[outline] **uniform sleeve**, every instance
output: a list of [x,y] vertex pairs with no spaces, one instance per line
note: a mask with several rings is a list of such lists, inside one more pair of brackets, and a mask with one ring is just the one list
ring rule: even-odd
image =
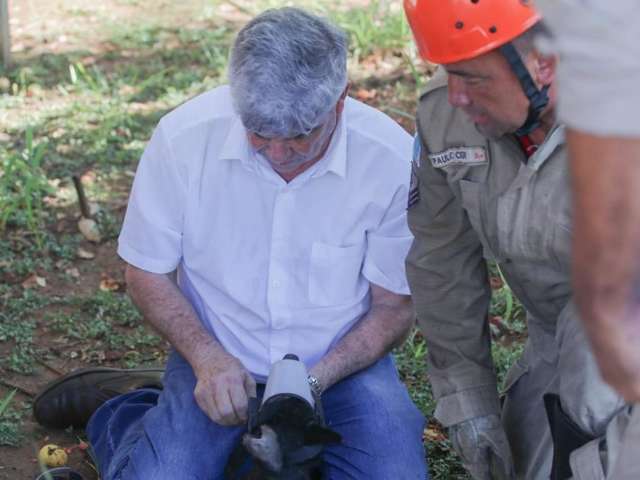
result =
[[541,50],[552,51],[560,56],[558,68],[559,104],[558,108],[560,119],[570,127],[587,133],[605,136],[640,136],[640,124],[637,120],[637,113],[640,109],[640,89],[638,85],[640,74],[640,4],[637,0],[619,0],[615,1],[595,0],[539,0],[537,4],[543,12],[546,24],[551,32],[551,38],[538,39]]
[[406,201],[408,193],[409,171],[407,167],[406,176],[406,184],[402,184],[395,192],[379,226],[374,230],[367,233],[367,249],[363,266],[363,274],[370,282],[394,293],[407,295],[410,293],[406,278],[405,260],[413,238],[407,224]]
[[156,129],[141,158],[135,177],[122,229],[118,241],[118,254],[128,263],[141,269],[154,273],[168,273],[176,268],[182,257],[182,245],[183,215],[187,184],[186,173],[180,169],[173,156],[165,135],[161,122]]
[[408,216],[409,225],[415,238],[407,259],[407,274],[420,328],[427,342],[429,376],[437,403],[434,416],[444,425],[448,426],[477,416],[499,412],[497,384],[490,352],[490,338],[487,318],[490,295],[486,264],[482,255],[482,246],[471,226],[460,200],[448,182],[443,170],[432,167],[424,142],[416,136],[417,146],[414,161],[414,184],[410,198]]

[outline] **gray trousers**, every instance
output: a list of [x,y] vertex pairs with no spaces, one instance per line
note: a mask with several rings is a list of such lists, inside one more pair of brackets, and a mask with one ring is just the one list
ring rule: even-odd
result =
[[[640,479],[640,403],[625,410],[624,414],[617,416],[614,422],[609,425],[607,432],[607,440],[610,442],[609,473],[606,480],[635,480]],[[619,442],[614,445],[615,440]]]
[[[547,480],[550,475],[553,456],[553,444],[543,400],[544,393],[556,393],[560,398],[562,409],[584,432],[596,439],[571,453],[571,464],[574,480],[640,480],[640,445],[638,441],[640,425],[638,411],[631,414],[632,408],[602,380],[573,304],[570,303],[562,312],[556,325],[555,334],[545,331],[535,319],[529,320],[529,338],[522,357],[511,367],[505,382],[505,398],[502,415],[503,423],[512,451],[517,479],[528,480]],[[606,439],[605,451],[599,451],[604,439]],[[628,450],[635,450],[635,455]]]

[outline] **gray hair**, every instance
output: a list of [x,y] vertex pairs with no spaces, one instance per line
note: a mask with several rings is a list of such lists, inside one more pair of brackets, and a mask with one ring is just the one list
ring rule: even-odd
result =
[[286,7],[265,11],[249,22],[239,33],[232,48],[230,60],[229,79],[233,103],[246,129],[268,137],[290,137],[311,132],[338,101],[347,84],[347,36],[343,31],[326,20],[296,8]]

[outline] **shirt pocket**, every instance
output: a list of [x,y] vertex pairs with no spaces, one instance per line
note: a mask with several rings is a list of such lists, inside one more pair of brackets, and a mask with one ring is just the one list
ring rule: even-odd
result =
[[312,303],[319,306],[329,306],[343,304],[357,296],[363,260],[363,245],[337,246],[315,241],[312,246],[309,275],[309,298]]

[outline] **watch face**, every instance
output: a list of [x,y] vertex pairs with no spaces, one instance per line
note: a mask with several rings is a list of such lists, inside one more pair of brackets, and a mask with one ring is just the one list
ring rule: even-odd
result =
[[317,378],[309,374],[308,378],[308,382],[312,391],[316,394],[319,395],[322,393],[320,384]]

